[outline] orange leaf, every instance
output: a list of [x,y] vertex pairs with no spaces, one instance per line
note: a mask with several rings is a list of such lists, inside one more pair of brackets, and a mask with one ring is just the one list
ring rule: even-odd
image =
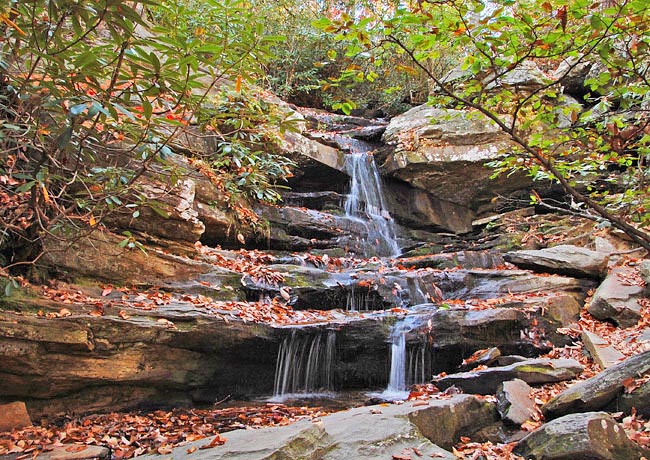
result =
[[236,92],[239,93],[241,92],[242,80],[242,76],[240,75],[238,75],[236,80],[235,89]]

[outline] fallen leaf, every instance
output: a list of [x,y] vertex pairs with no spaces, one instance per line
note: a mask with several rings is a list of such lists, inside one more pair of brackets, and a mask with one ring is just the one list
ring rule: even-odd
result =
[[218,434],[217,434],[210,443],[200,446],[199,449],[206,449],[225,444],[227,440],[227,439],[222,437]]

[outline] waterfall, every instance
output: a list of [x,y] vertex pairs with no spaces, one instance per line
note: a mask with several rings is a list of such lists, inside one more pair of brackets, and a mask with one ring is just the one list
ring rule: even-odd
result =
[[369,153],[369,145],[352,139],[346,142],[350,149],[351,153],[346,155],[345,166],[346,171],[350,177],[350,189],[345,202],[345,211],[347,217],[363,221],[369,230],[364,245],[367,253],[369,247],[374,248],[377,255],[384,256],[395,256],[400,254],[400,249],[397,242],[394,222],[389,213],[383,199],[381,180],[373,155]]
[[388,386],[386,392],[389,393],[395,393],[404,392],[406,389],[406,334],[407,330],[403,328],[398,328],[393,330],[391,338],[391,365]]
[[283,340],[278,353],[274,384],[274,399],[281,399],[295,393],[306,394],[332,389],[332,369],[335,359],[335,350],[336,334],[333,330],[327,333],[309,334],[301,334],[294,330],[291,335]]
[[423,383],[429,379],[431,366],[430,355],[430,348],[427,344],[426,335],[421,342],[409,348],[407,342],[407,334],[418,328],[423,318],[416,316],[407,316],[392,327],[390,338],[391,363],[388,384],[386,390],[381,393],[375,393],[370,395],[387,400],[406,399],[409,393],[408,386],[417,383]]

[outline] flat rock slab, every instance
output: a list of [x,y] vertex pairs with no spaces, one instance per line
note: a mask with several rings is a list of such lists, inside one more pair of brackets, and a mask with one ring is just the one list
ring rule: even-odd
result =
[[271,459],[282,460],[307,459],[311,460],[388,459],[395,455],[409,455],[413,458],[439,458],[445,460],[455,460],[455,456],[432,442],[432,437],[449,446],[457,442],[460,436],[468,435],[495,421],[496,415],[494,405],[469,395],[456,395],[447,400],[434,400],[361,407],[328,415],[315,422],[304,420],[288,426],[257,429],[238,430],[221,434],[227,441],[222,445],[200,449],[211,442],[211,438],[200,440],[177,448],[169,455],[150,455],[143,458],[158,458],[172,460],[220,460],[258,460]]
[[529,269],[538,272],[556,273],[571,276],[601,278],[607,271],[608,255],[581,247],[569,245],[560,245],[539,250],[525,250],[510,252],[504,255],[505,260],[521,268]]
[[32,425],[32,423],[24,402],[17,401],[10,403],[0,405],[0,432],[9,432],[15,429],[20,429]]
[[525,382],[519,379],[515,379],[510,381],[504,382],[499,387],[496,394],[498,411],[504,421],[514,425],[520,425],[531,419],[535,412],[535,405],[533,400],[530,395],[531,391],[531,387]]
[[596,334],[588,331],[583,331],[581,335],[582,341],[584,345],[589,352],[594,361],[603,369],[609,368],[625,359],[625,356],[605,340]]
[[500,384],[509,380],[520,379],[529,384],[548,383],[573,379],[583,370],[583,366],[573,359],[532,359],[519,362],[506,366],[494,367],[478,371],[453,374],[434,380],[434,384],[442,390],[455,385],[466,393],[480,394],[482,395],[495,394]]
[[102,446],[82,445],[75,444],[62,447],[56,447],[51,451],[43,452],[39,454],[38,458],[45,460],[92,460],[96,459],[101,460],[109,460],[111,457],[111,452],[109,448]]
[[628,438],[622,426],[615,421],[610,415],[604,412],[588,412],[579,414],[571,414],[549,422],[525,437],[518,443],[513,452],[530,460],[575,460],[579,459],[602,460],[637,460],[643,456],[650,456],[650,450],[644,449],[640,447]]
[[618,325],[622,327],[630,327],[636,325],[641,316],[641,307],[638,302],[644,295],[644,287],[634,283],[632,280],[637,271],[632,267],[617,267],[612,270],[595,292],[588,308],[589,313],[598,319],[614,321]]
[[542,411],[547,419],[555,418],[570,413],[600,410],[616,399],[623,392],[625,379],[643,375],[650,372],[650,350],[629,358],[607,369],[593,377],[573,385],[548,402],[542,407]]

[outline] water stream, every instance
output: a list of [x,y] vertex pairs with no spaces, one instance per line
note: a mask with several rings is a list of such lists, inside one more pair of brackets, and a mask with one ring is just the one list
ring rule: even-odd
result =
[[402,400],[407,398],[409,394],[408,388],[413,384],[425,382],[430,376],[430,369],[429,350],[425,339],[415,347],[407,348],[407,334],[415,330],[419,327],[422,320],[421,316],[407,316],[392,327],[390,338],[391,363],[388,384],[385,391],[371,395],[386,400]]
[[273,400],[280,401],[299,394],[302,398],[309,395],[320,395],[333,389],[332,369],[335,358],[336,333],[332,330],[326,333],[320,332],[315,334],[301,333],[294,330],[291,335],[283,340],[278,353],[275,376]]
[[400,254],[400,250],[396,237],[395,224],[388,211],[383,198],[381,179],[373,156],[370,152],[371,146],[364,142],[349,138],[344,141],[337,138],[338,143],[343,144],[350,152],[346,157],[345,164],[346,171],[350,177],[350,189],[345,202],[345,212],[347,217],[363,222],[368,228],[367,236],[362,243],[366,256],[372,255],[385,256],[396,256]]

